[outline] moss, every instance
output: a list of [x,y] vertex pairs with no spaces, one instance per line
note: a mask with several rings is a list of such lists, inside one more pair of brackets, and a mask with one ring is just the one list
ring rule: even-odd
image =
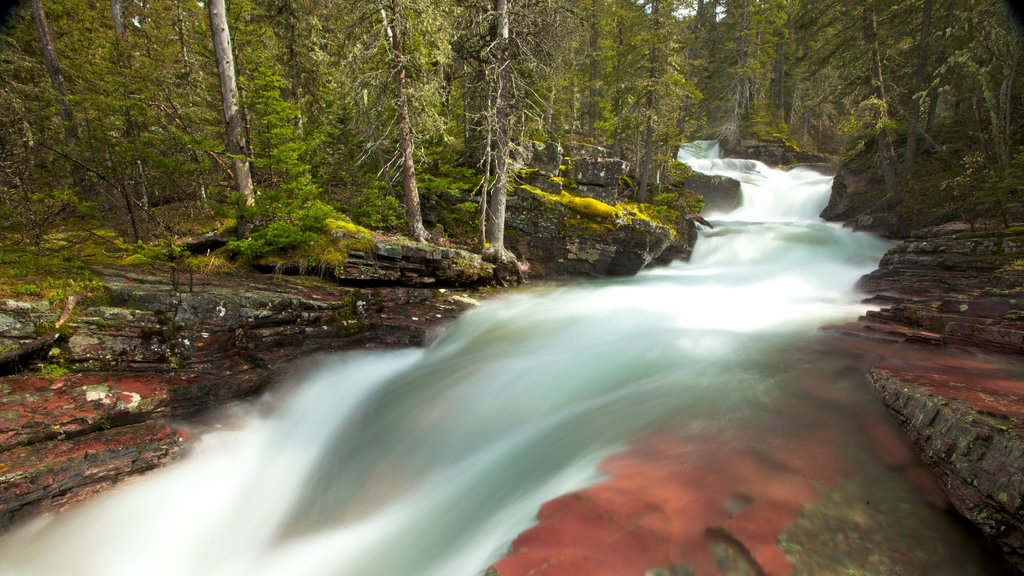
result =
[[558,176],[554,176],[547,179],[550,181],[559,184],[562,188],[570,192],[575,193],[578,189],[578,184],[575,180],[565,177]]
[[529,192],[538,196],[546,201],[563,205],[585,218],[615,220],[621,217],[621,212],[616,208],[596,199],[574,196],[566,192],[556,195],[546,193],[535,187],[528,185],[519,186]]
[[563,223],[567,232],[577,236],[602,236],[616,229],[612,224],[600,222],[591,219],[583,218],[566,218]]
[[49,363],[40,366],[39,375],[45,378],[57,378],[67,374],[67,369],[57,364]]

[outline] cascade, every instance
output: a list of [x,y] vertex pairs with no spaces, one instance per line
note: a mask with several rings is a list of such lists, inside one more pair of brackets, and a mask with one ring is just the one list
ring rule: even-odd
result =
[[[598,464],[645,435],[665,429],[700,429],[724,440],[706,450],[727,459],[732,448],[725,438],[742,429],[758,430],[767,445],[794,443],[796,422],[777,417],[778,406],[804,401],[796,382],[812,376],[843,387],[838,360],[805,353],[822,324],[853,319],[866,308],[852,288],[857,279],[876,265],[888,242],[816,219],[828,196],[830,178],[807,169],[775,170],[755,161],[718,158],[717,143],[705,142],[680,150],[680,158],[700,172],[734,177],[743,183],[743,205],[733,213],[709,215],[716,228],[703,231],[691,259],[633,277],[506,295],[464,315],[429,349],[342,355],[310,367],[303,383],[274,391],[232,426],[205,436],[188,458],[67,513],[35,521],[0,541],[0,575],[213,576],[474,575],[502,557],[517,534],[530,527],[544,501],[607,480]],[[864,511],[892,530],[884,538],[911,547],[934,542],[935,574],[985,574],[977,554],[942,510],[928,504],[881,463],[864,456],[856,461],[881,504]],[[858,421],[825,402],[818,402],[822,422]],[[852,443],[842,452],[864,453],[848,429],[835,429],[835,435]],[[885,494],[911,494],[898,505],[884,506]],[[864,394],[865,410],[878,410]]]

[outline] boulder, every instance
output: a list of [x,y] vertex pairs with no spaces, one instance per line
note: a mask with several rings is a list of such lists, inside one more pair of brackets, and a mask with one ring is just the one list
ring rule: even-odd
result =
[[701,195],[705,202],[703,212],[729,212],[739,207],[742,203],[742,195],[740,182],[724,176],[713,176],[701,174],[695,174],[686,178],[683,184],[688,191]]
[[[529,263],[531,276],[619,276],[635,274],[656,259],[675,239],[676,233],[670,228],[646,219],[623,214],[611,206],[593,199],[576,197],[564,192],[558,196],[536,192],[520,187],[509,195],[506,222],[506,245]],[[572,198],[587,201],[575,207]]]
[[461,287],[483,286],[493,283],[493,265],[483,261],[480,255],[463,250],[412,241],[404,238],[373,236],[367,231],[345,231],[333,230],[328,256],[312,260],[303,252],[264,256],[255,260],[254,265],[262,271],[295,275],[312,275],[331,278],[342,284],[353,286]]
[[602,157],[580,157],[567,160],[565,173],[568,178],[580,185],[587,185],[617,191],[620,180],[625,174],[629,165],[623,160],[619,159]]
[[722,157],[751,159],[760,161],[769,166],[790,166],[795,164],[812,163],[825,163],[829,161],[828,157],[823,155],[801,150],[792,143],[781,138],[771,139],[750,139],[742,140],[736,145],[722,149]]

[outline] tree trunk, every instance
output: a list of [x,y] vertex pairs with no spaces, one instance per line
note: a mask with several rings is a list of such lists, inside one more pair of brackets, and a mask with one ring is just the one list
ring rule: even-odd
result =
[[41,0],[32,0],[31,5],[34,19],[39,33],[44,62],[48,72],[52,86],[55,92],[63,127],[66,145],[69,150],[73,148],[78,136],[78,127],[72,109],[68,100],[62,70],[56,50],[54,46],[46,14]]
[[657,45],[660,40],[660,1],[652,0],[651,5],[651,14],[654,30],[653,40],[649,54],[648,85],[645,98],[646,123],[644,128],[643,145],[640,161],[640,169],[639,180],[635,198],[637,202],[644,202],[647,197],[654,152],[653,132],[657,101],[656,88],[661,76],[659,61],[659,53]]
[[511,104],[508,92],[510,88],[509,19],[509,0],[494,0],[494,11],[497,21],[497,37],[493,47],[494,53],[493,59],[496,86],[495,95],[495,119],[494,182],[488,201],[487,224],[486,229],[489,246],[484,255],[487,260],[496,264],[498,279],[504,279],[514,274],[521,276],[514,255],[504,248],[504,234],[508,179],[508,162],[510,150],[510,108]]
[[584,132],[591,140],[596,140],[596,126],[598,122],[598,100],[599,96],[598,85],[600,60],[598,52],[600,35],[599,20],[599,10],[600,0],[591,0],[589,18],[588,42],[589,60],[587,70],[588,74],[587,91],[587,102],[586,106]]
[[[215,55],[218,67],[218,72],[222,98],[223,115],[226,126],[227,150],[232,159],[234,184],[245,206],[255,206],[255,197],[249,163],[245,153],[246,144],[243,132],[243,120],[240,109],[230,35],[227,22],[225,0],[208,0],[208,10]],[[247,231],[239,210],[239,232],[243,234]]]
[[877,36],[874,11],[868,6],[864,4],[863,13],[864,38],[870,53],[870,69],[873,88],[873,95],[881,102],[876,139],[877,151],[887,193],[892,198],[899,200],[899,188],[895,170],[895,155],[889,135],[887,126],[888,122],[887,102],[882,71],[880,49]]
[[406,73],[404,51],[401,35],[401,16],[397,0],[391,0],[388,6],[391,18],[391,25],[382,7],[381,12],[387,37],[390,44],[392,58],[396,103],[398,113],[399,143],[402,164],[401,169],[404,201],[410,234],[413,239],[421,242],[426,240],[427,235],[423,225],[414,163],[412,130],[411,130],[405,84]]
[[[79,133],[78,126],[68,98],[61,66],[53,41],[45,11],[41,0],[32,0],[30,4],[39,35],[44,62],[55,94],[63,129],[66,149],[68,154],[72,156]],[[78,164],[73,164],[71,168],[72,179],[80,195],[86,195],[86,175]]]
[[[144,209],[148,208],[149,202],[145,182],[145,176],[142,164],[137,154],[133,153],[130,161],[131,167],[129,171],[128,182],[122,183],[126,208],[133,234],[133,241],[138,242],[141,238],[141,229],[136,212],[135,205],[138,201]],[[127,32],[124,21],[122,0],[111,0],[111,13],[115,31],[115,53],[118,67],[127,78],[131,73],[131,62],[127,44]],[[127,103],[132,98],[126,83],[122,97],[126,103],[123,109],[125,138],[134,145],[138,144],[139,132],[137,124]],[[132,197],[131,190],[136,190],[136,195]]]
[[921,30],[918,49],[918,58],[915,68],[913,90],[907,116],[907,137],[903,168],[904,176],[908,178],[912,176],[916,159],[919,126],[926,68],[928,57],[928,43],[930,32],[933,0],[924,0],[921,24]]

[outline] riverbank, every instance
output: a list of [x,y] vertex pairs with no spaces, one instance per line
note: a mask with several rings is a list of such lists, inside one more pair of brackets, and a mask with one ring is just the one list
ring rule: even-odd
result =
[[[477,290],[388,287],[349,288],[315,278],[274,275],[194,275],[188,287],[176,283],[169,272],[124,267],[97,269],[97,276],[109,293],[99,303],[80,306],[65,341],[52,350],[41,370],[0,378],[0,531],[37,514],[60,510],[103,491],[128,478],[176,460],[187,452],[193,424],[207,412],[259,393],[286,376],[293,365],[318,353],[428,345],[442,328],[488,293]],[[50,321],[58,313],[44,301],[0,301],[4,336],[33,335],[36,325]]]
[[972,230],[967,224],[953,224],[919,231],[886,254],[876,271],[863,278],[858,285],[880,308],[863,316],[857,324],[834,328],[841,333],[886,344],[886,360],[869,369],[868,377],[872,388],[910,437],[917,457],[932,470],[955,509],[1001,548],[1007,559],[1024,572],[1024,377],[1024,228]]

